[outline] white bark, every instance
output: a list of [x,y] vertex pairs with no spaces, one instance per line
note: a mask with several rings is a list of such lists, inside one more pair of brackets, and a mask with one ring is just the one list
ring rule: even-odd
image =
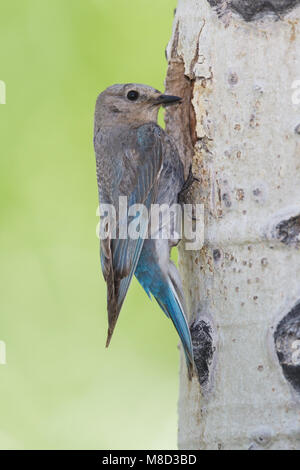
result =
[[[192,107],[186,102],[180,112],[169,111],[166,119],[168,132],[173,133],[187,167],[192,156],[194,174],[200,178],[201,184],[195,183],[190,196],[193,201],[205,203],[205,241],[201,252],[185,252],[180,248],[180,263],[190,315],[196,352],[202,387],[196,378],[189,382],[182,358],[179,407],[179,448],[184,449],[300,449],[300,309],[297,305],[300,299],[300,112],[295,81],[300,80],[300,7],[296,6],[278,19],[274,14],[259,13],[257,17],[245,17],[230,9],[230,2],[222,1],[219,13],[205,0],[179,0],[175,18],[173,35],[167,50],[169,68],[166,83],[167,91],[193,96]],[[205,377],[205,363],[209,373]]]

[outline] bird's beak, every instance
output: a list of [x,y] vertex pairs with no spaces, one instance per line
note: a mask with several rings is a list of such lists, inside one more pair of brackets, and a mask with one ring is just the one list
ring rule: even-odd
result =
[[169,95],[167,95],[162,94],[155,100],[155,104],[159,105],[163,105],[166,106],[177,102],[181,102],[182,100],[183,99],[177,96]]

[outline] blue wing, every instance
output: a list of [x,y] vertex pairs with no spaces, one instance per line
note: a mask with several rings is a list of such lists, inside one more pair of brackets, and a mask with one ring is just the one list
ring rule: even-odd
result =
[[[161,129],[156,124],[150,123],[139,127],[135,132],[135,136],[131,141],[132,149],[126,141],[126,150],[120,153],[119,158],[123,159],[123,175],[120,180],[119,190],[111,197],[116,208],[118,204],[117,196],[126,194],[128,198],[128,208],[134,204],[144,204],[148,211],[156,198],[158,182],[158,177],[162,167]],[[144,242],[143,234],[148,230],[149,217],[141,218],[140,237],[136,239],[113,239],[101,241],[101,262],[103,273],[107,283],[108,293],[108,316],[109,324],[107,342],[108,347],[123,303],[138,262]],[[133,219],[127,218],[126,222],[127,226]]]

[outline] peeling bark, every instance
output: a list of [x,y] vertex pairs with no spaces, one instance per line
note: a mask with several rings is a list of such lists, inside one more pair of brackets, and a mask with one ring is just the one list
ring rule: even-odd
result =
[[[177,52],[178,38],[179,34],[177,25],[174,36],[171,50],[168,69],[165,84],[166,93],[172,92],[183,99],[182,105],[171,111],[167,109],[165,115],[166,131],[172,133],[175,140],[184,164],[186,177],[190,165],[192,161],[193,149],[196,139],[195,125],[196,121],[195,114],[192,102],[193,92],[194,80],[185,74],[184,62],[182,57]],[[175,127],[180,132],[172,132]]]
[[174,21],[173,35],[166,52],[169,65],[166,80],[166,92],[184,97],[184,103],[166,114],[166,130],[174,136],[187,172],[192,161],[194,175],[199,179],[186,196],[186,202],[201,203],[205,205],[205,240],[201,251],[185,252],[183,243],[179,249],[179,260],[188,306],[197,373],[192,382],[188,381],[183,359],[180,376],[179,425],[179,448],[184,449],[300,449],[300,401],[298,360],[300,279],[300,172],[299,107],[292,102],[292,83],[300,77],[299,57],[300,41],[300,1],[231,1],[179,0]]

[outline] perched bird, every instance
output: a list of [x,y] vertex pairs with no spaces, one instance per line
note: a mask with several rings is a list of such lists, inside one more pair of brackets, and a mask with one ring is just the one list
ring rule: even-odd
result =
[[[152,204],[166,204],[170,206],[178,201],[178,196],[185,184],[183,168],[176,146],[172,140],[156,122],[160,105],[166,106],[182,100],[178,97],[162,94],[157,90],[145,85],[131,83],[111,86],[98,96],[95,109],[94,140],[99,198],[100,205],[104,203],[114,205],[117,217],[117,233],[124,221],[119,221],[119,196],[128,196],[128,206],[139,203],[144,205],[149,211]],[[164,312],[173,322],[182,342],[190,378],[193,370],[193,351],[190,333],[186,318],[184,298],[180,276],[175,266],[170,259],[170,250],[179,240],[155,239],[139,237],[135,239],[118,237],[114,238],[109,231],[107,238],[100,240],[101,267],[107,286],[108,331],[107,342],[108,346],[130,283],[134,274],[150,298],[154,297]],[[149,218],[144,220],[141,232],[148,228]]]

